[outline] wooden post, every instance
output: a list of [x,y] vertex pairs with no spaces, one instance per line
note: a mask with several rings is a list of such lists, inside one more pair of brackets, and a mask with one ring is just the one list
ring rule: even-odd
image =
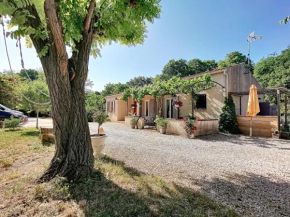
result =
[[281,127],[280,124],[281,124],[281,120],[280,117],[281,119],[280,108],[280,90],[277,90],[277,99],[278,113],[278,130],[280,134]]
[[194,118],[194,100],[193,96],[194,92],[192,87],[191,89],[192,101],[192,118]]

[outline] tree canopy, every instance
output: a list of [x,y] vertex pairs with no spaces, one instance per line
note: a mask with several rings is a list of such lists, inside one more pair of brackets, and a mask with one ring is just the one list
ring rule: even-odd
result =
[[207,60],[203,61],[199,59],[196,58],[189,61],[188,60],[189,74],[191,75],[201,73],[207,71],[213,70],[213,69],[217,68],[217,64],[215,60]]
[[119,82],[120,83],[113,84],[115,83],[109,83],[105,85],[104,89],[101,93],[103,96],[107,96],[108,95],[121,93],[125,91],[127,88],[128,90],[128,86],[127,84],[123,84]]
[[10,108],[15,108],[16,105],[18,101],[18,97],[16,92],[15,89],[18,83],[18,80],[10,76],[5,73],[0,73],[0,104],[2,104]]
[[281,52],[281,54],[276,56],[270,56],[266,58],[261,59],[256,65],[254,69],[254,75],[262,86],[265,87],[277,87],[282,86],[288,81],[290,81],[290,47],[288,47],[288,48]]
[[173,77],[184,77],[189,75],[190,73],[189,66],[188,68],[187,61],[183,59],[175,60],[172,59],[165,65],[159,78],[159,79],[164,80],[168,80]]
[[38,78],[38,71],[34,69],[23,69],[21,70],[20,70],[19,74],[21,78],[23,78],[29,80],[31,79],[33,82],[33,80],[37,80]]
[[247,57],[241,53],[237,51],[233,51],[235,52],[232,52],[226,55],[225,60],[220,60],[218,63],[218,68],[222,68],[232,66],[236,64],[243,63],[247,63]]
[[129,80],[126,84],[130,87],[143,86],[148,85],[153,83],[153,79],[152,77],[138,76],[139,77],[135,77]]

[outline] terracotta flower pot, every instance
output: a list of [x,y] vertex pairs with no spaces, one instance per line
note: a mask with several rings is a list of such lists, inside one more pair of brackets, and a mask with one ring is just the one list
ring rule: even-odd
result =
[[279,139],[281,138],[281,134],[278,134],[272,133],[272,138]]
[[135,129],[136,125],[137,124],[132,124],[131,122],[131,128],[134,129]]
[[105,141],[107,137],[107,135],[99,135],[101,136],[95,135],[91,135],[91,139],[92,145],[94,152],[94,157],[96,158],[100,158],[104,155],[100,152],[102,152],[105,146]]
[[166,134],[166,131],[167,127],[160,126],[160,129],[159,130],[161,134]]

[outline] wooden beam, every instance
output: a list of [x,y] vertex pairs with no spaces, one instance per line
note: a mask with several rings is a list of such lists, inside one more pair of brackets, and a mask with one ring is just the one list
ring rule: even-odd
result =
[[277,90],[277,99],[278,113],[278,129],[279,133],[281,129],[280,123],[281,125],[281,117],[280,110],[281,112],[280,108],[281,110],[280,105],[280,90]]

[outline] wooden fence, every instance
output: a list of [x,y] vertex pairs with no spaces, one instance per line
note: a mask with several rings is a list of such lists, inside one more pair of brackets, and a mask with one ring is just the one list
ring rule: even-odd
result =
[[[266,137],[271,137],[272,135],[272,129],[275,128],[277,129],[278,127],[278,116],[255,116],[257,117],[252,117],[252,126],[253,132],[252,130],[253,136]],[[249,116],[237,116],[239,128],[242,134],[247,135],[249,135],[250,131],[250,125],[251,117]]]

